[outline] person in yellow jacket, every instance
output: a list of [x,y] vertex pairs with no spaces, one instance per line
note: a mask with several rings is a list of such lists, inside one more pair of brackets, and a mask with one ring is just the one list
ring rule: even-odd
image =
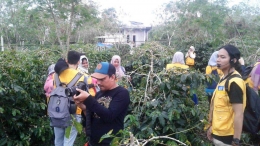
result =
[[[211,56],[208,62],[208,64],[206,68],[206,73],[204,74],[208,75],[212,75],[212,77],[216,76],[217,77],[219,77],[224,74],[222,72],[221,70],[217,68],[217,59],[218,51],[215,51]],[[217,85],[218,80],[216,80],[216,77],[215,80],[211,81],[212,82],[207,82],[207,85],[205,91],[208,97],[208,100],[210,106],[211,99],[214,91]],[[206,77],[208,77],[207,75]]]
[[236,77],[230,78],[228,86],[228,92],[226,91],[225,86],[226,81],[231,75],[236,74],[240,75],[241,68],[238,60],[240,59],[240,52],[235,46],[231,45],[228,45],[221,47],[218,53],[217,63],[217,67],[224,73],[220,80],[213,95],[210,107],[209,118],[210,126],[207,131],[207,136],[209,140],[213,141],[215,146],[238,146],[240,139],[242,131],[243,119],[243,115],[246,103],[246,88],[245,83],[242,78]]
[[[56,64],[54,69],[57,74],[59,75],[60,82],[66,84],[68,84],[76,75],[79,71],[77,70],[79,62],[80,56],[80,55],[78,52],[74,51],[69,51],[67,55],[67,60],[59,59]],[[73,125],[71,130],[69,138],[66,138],[65,133],[65,129],[67,128],[55,127],[54,128],[55,142],[55,146],[73,146],[73,145],[78,133],[75,127]],[[81,113],[82,111],[78,106],[75,115],[72,115],[76,118],[77,122],[81,122]],[[84,81],[84,76],[83,76],[77,81]],[[55,77],[54,75],[54,88],[56,88]]]
[[97,83],[97,80],[96,79],[91,77],[89,74],[88,70],[89,62],[88,58],[84,55],[81,55],[80,58],[80,62],[78,68],[79,71],[85,75],[85,82],[87,82],[88,86],[88,92],[93,96],[95,96],[96,92],[100,91],[99,90]]
[[181,69],[187,69],[190,67],[186,65],[185,66],[184,58],[184,54],[181,52],[176,52],[173,57],[172,62],[171,64],[167,64],[166,69],[167,70],[169,70],[173,68],[178,69],[178,68]]
[[189,50],[188,51],[185,56],[186,60],[186,65],[190,66],[188,67],[193,67],[195,64],[195,60],[196,56],[195,51],[195,47],[194,46],[190,46]]

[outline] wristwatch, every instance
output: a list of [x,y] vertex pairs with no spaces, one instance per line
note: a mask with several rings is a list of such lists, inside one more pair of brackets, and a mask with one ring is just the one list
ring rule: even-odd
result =
[[237,138],[233,138],[232,145],[233,146],[239,146],[239,144],[240,140]]

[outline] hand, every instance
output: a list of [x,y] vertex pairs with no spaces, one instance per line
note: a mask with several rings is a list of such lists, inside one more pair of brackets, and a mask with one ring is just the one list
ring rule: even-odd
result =
[[212,126],[210,126],[207,131],[207,136],[210,141],[212,141],[213,137],[212,139]]
[[84,102],[75,102],[77,106],[78,107],[83,110],[86,110],[86,106],[82,103]]
[[81,93],[77,96],[75,94],[73,98],[75,102],[77,104],[78,104],[82,102],[89,97],[90,94],[87,92],[80,89],[76,88],[77,91]]
[[241,65],[245,65],[244,59],[241,57],[239,60],[239,62]]

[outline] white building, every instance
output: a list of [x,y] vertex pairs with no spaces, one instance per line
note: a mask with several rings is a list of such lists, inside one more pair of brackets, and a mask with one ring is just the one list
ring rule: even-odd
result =
[[107,34],[103,35],[105,36],[101,36],[97,37],[99,42],[105,44],[116,44],[114,43],[128,44],[132,47],[137,47],[145,43],[148,39],[148,33],[150,29],[151,31],[151,27],[144,26],[143,23],[138,22],[130,21],[130,24],[128,24],[122,27],[120,33],[114,34],[115,35]]

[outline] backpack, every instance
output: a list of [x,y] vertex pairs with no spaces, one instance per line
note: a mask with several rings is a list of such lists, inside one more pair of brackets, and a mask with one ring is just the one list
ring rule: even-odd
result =
[[255,66],[247,66],[242,74],[242,79],[245,80],[248,78],[251,72],[254,67]]
[[[243,129],[243,131],[249,133],[253,134],[257,134],[260,129],[260,98],[253,89],[246,84],[246,106],[244,112]],[[225,88],[228,93],[228,88],[229,80],[234,77],[242,78],[237,74],[234,75],[231,75],[227,80],[225,84]]]
[[243,72],[242,75],[242,79],[245,80],[249,77],[251,72],[252,72],[253,68],[259,64],[260,64],[260,62],[257,62],[256,64],[252,66],[251,64],[251,66],[247,66]]
[[55,77],[56,88],[51,92],[50,97],[48,104],[48,113],[50,120],[50,126],[64,128],[69,126],[71,122],[71,115],[69,114],[75,114],[76,112],[76,106],[74,102],[72,97],[67,97],[65,93],[65,89],[68,88],[70,88],[76,84],[79,79],[84,75],[80,73],[77,73],[73,79],[66,85],[60,82],[60,80],[58,74],[55,73]]

